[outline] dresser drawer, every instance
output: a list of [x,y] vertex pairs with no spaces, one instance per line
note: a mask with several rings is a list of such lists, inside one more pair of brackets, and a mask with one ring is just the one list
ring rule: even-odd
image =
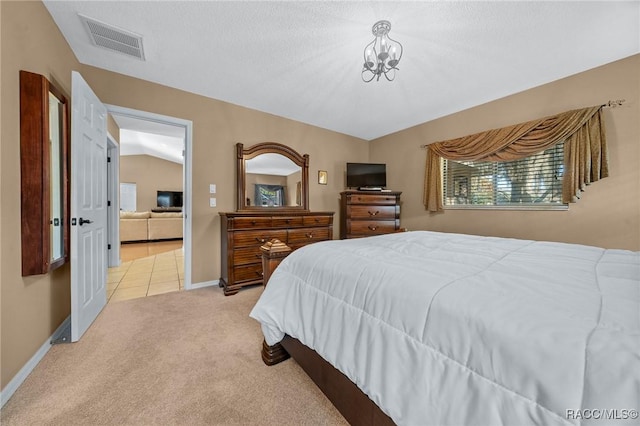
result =
[[396,219],[396,205],[389,206],[371,205],[349,205],[347,208],[347,216],[353,219]]
[[329,228],[301,228],[303,229],[289,230],[288,235],[287,244],[291,246],[292,245],[303,245],[319,241],[327,240],[333,238],[329,234]]
[[374,194],[348,194],[347,204],[369,204],[392,205],[396,205],[397,201],[396,196],[392,195]]
[[264,211],[248,211],[225,213],[220,213],[221,245],[221,271],[220,284],[224,289],[224,295],[234,294],[242,287],[262,283],[267,275],[263,274],[263,254],[260,247],[276,238],[294,250],[314,242],[333,239],[333,213],[320,211],[264,209]]
[[303,225],[306,226],[327,226],[331,225],[333,220],[333,216],[304,216],[303,219]]
[[303,226],[303,218],[300,216],[296,217],[272,217],[272,226],[275,228],[300,227]]
[[246,247],[236,248],[233,252],[233,265],[242,265],[256,263],[260,263],[262,260],[262,253],[260,249],[261,245],[257,243],[254,245]]
[[233,268],[234,274],[234,282],[236,283],[244,281],[248,281],[261,280],[263,275],[262,274],[262,263],[255,264],[236,266]]
[[274,238],[280,239],[282,242],[286,241],[287,235],[287,230],[259,230],[255,231],[234,231],[233,244],[234,248],[253,245],[259,246]]
[[270,228],[272,223],[271,217],[235,217],[229,221],[229,229],[253,229]]
[[371,235],[390,233],[396,231],[396,221],[394,220],[385,221],[365,220],[350,221],[350,229],[348,229],[348,233],[352,234]]

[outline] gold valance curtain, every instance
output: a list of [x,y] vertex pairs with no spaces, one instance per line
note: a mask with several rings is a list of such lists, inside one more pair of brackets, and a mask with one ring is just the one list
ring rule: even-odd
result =
[[574,110],[548,117],[445,141],[434,143],[427,146],[427,157],[424,192],[424,204],[428,211],[443,211],[441,158],[460,161],[492,161],[501,162],[521,159],[543,151],[560,142],[565,142],[564,155],[563,203],[575,202],[587,184],[608,176],[608,163],[604,123],[602,117],[602,105]]

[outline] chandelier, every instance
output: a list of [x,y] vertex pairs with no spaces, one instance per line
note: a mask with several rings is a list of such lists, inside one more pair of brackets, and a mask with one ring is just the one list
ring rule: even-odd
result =
[[375,37],[373,41],[366,46],[364,50],[364,64],[362,72],[362,81],[369,82],[375,78],[377,82],[383,74],[388,81],[394,80],[397,67],[402,55],[403,49],[401,44],[388,36],[391,26],[390,21],[382,20],[375,23],[372,28],[372,32]]

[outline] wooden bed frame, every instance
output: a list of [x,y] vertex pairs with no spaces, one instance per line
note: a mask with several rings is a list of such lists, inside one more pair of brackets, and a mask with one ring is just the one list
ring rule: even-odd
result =
[[[351,425],[358,426],[379,426],[394,425],[393,421],[364,393],[346,376],[334,367],[313,350],[309,348],[293,337],[286,335],[282,341],[270,346],[263,340],[261,355],[263,362],[269,366],[274,365],[291,357],[297,362]],[[261,247],[264,278],[263,285],[266,286],[271,275],[280,262],[292,251],[278,240],[273,240]],[[285,252],[284,247],[290,250]]]
[[325,360],[313,350],[309,348],[293,337],[287,335],[280,343],[270,346],[263,342],[262,351],[262,358],[266,365],[274,365],[285,360],[291,356],[303,369],[351,425],[357,426],[376,425],[374,426],[394,425],[393,421],[364,393],[346,376]]

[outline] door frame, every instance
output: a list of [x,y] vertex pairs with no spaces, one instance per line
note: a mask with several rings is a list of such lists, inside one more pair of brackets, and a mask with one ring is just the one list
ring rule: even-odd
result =
[[120,266],[119,214],[120,207],[119,196],[119,160],[120,148],[118,143],[114,137],[107,131],[107,154],[108,158],[107,169],[107,195],[108,203],[107,232],[107,241],[109,245],[108,251],[108,268]]
[[[183,238],[184,260],[184,280],[183,285],[185,290],[190,290],[193,288],[191,275],[192,269],[192,255],[191,251],[192,229],[192,143],[193,124],[192,121],[164,115],[109,104],[105,104],[108,113],[112,115],[117,115],[159,123],[181,127],[185,128],[184,151],[183,176]],[[119,243],[119,234],[117,240]]]

